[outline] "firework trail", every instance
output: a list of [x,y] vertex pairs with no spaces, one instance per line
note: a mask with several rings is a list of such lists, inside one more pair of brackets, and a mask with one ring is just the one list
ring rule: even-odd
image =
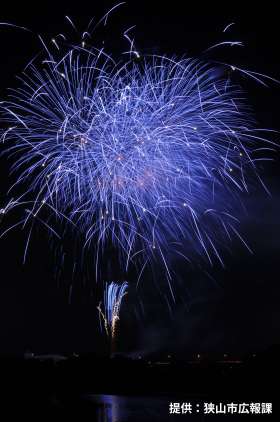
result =
[[[41,39],[47,56],[31,62],[21,77],[21,86],[13,91],[8,100],[1,103],[1,118],[6,126],[1,138],[5,151],[13,160],[12,170],[17,179],[13,189],[24,189],[22,196],[9,202],[1,211],[2,215],[18,207],[24,208],[22,219],[13,227],[29,227],[31,232],[35,220],[44,225],[53,234],[59,237],[52,225],[52,216],[68,224],[85,238],[84,245],[96,250],[96,264],[107,244],[115,245],[120,257],[120,265],[127,270],[130,262],[141,263],[141,274],[146,265],[156,260],[162,263],[170,280],[170,255],[177,255],[189,261],[195,256],[206,258],[211,264],[217,259],[222,265],[221,249],[236,237],[250,249],[239,233],[238,211],[243,193],[247,193],[253,180],[262,182],[257,169],[258,161],[266,159],[261,152],[274,149],[274,143],[266,139],[268,131],[257,127],[241,88],[233,82],[232,74],[238,72],[265,84],[266,76],[224,64],[211,64],[195,59],[154,56],[140,57],[130,36],[130,29],[123,34],[131,47],[118,62],[104,50],[85,46],[91,34],[90,29],[82,34],[82,42],[71,46],[62,54],[65,38],[63,34],[53,39],[54,54]],[[108,13],[102,20],[107,24]],[[238,41],[229,44],[241,46]]]
[[119,320],[120,310],[123,298],[127,294],[128,284],[127,282],[118,283],[114,282],[111,282],[106,284],[103,301],[104,299],[103,306],[101,302],[97,309],[98,309],[101,320],[102,319],[107,336],[111,339],[111,350],[113,353],[115,342],[116,336],[117,324]]

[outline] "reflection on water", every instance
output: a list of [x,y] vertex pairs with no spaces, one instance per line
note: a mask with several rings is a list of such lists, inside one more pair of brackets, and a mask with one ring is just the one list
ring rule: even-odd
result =
[[146,397],[130,396],[108,395],[88,395],[86,400],[90,400],[94,405],[97,422],[134,422],[171,421],[176,418],[178,422],[178,416],[181,421],[195,421],[199,422],[204,420],[203,416],[198,414],[192,415],[169,415],[169,403],[174,399],[169,397]]

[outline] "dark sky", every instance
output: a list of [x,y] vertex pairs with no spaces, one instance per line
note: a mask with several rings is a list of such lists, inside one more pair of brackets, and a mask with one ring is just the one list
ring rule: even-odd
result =
[[[166,302],[171,303],[166,283],[161,280],[156,283],[151,274],[147,274],[137,292],[131,275],[131,292],[123,304],[120,349],[133,352],[175,351],[181,354],[186,350],[225,351],[244,351],[261,349],[280,342],[280,295],[279,272],[280,226],[279,153],[275,163],[267,164],[262,171],[273,196],[268,196],[259,188],[246,199],[248,213],[243,222],[243,231],[254,251],[252,256],[236,242],[232,243],[231,252],[226,254],[226,269],[203,266],[193,269],[177,263],[177,276],[174,286],[176,302],[170,311]],[[18,231],[1,241],[0,304],[0,353],[21,353],[28,349],[40,352],[96,351],[102,353],[105,342],[99,331],[95,294],[100,294],[91,272],[87,273],[78,266],[74,278],[67,266],[71,262],[70,239],[66,245],[67,253],[65,270],[60,278],[54,277],[54,261],[52,247],[46,234],[38,232],[33,238],[26,265],[22,266],[22,260],[26,234]],[[280,79],[278,14],[274,9],[273,2],[266,2],[265,8],[244,9],[244,5],[236,3],[211,2],[211,6],[205,7],[200,3],[176,0],[165,2],[132,0],[110,18],[108,40],[116,51],[119,44],[116,32],[136,24],[135,37],[138,50],[147,53],[199,56],[207,47],[221,41],[223,28],[232,21],[236,24],[231,34],[246,45],[246,49],[234,50],[234,62]],[[1,9],[0,21],[13,23],[30,28],[47,39],[67,28],[64,16],[69,14],[82,31],[92,16],[101,17],[112,2],[105,1],[77,2],[62,1],[37,3],[26,1],[19,4],[12,2]],[[38,51],[39,43],[35,36],[19,30],[0,27],[1,64],[0,69],[0,97],[5,98],[7,88],[18,84],[15,77]],[[244,85],[261,126],[280,129],[279,116],[280,87],[274,84],[268,89],[244,79],[239,82]],[[0,201],[4,197],[10,182],[7,161],[2,156],[0,164]],[[218,58],[228,62],[233,59],[231,51],[223,51]],[[73,290],[69,304],[69,285]]]

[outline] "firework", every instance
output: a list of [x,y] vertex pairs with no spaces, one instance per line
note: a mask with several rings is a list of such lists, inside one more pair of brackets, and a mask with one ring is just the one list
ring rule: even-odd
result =
[[[7,126],[1,138],[7,153],[13,158],[12,171],[18,176],[14,187],[25,190],[20,199],[14,200],[10,209],[24,205],[25,213],[18,224],[33,227],[34,220],[42,222],[52,233],[51,215],[70,224],[73,230],[85,236],[84,247],[92,247],[99,255],[109,243],[115,245],[120,257],[120,265],[127,269],[130,262],[141,262],[142,269],[155,259],[162,261],[169,278],[169,255],[178,255],[188,260],[194,256],[205,257],[211,264],[215,258],[223,264],[220,250],[236,236],[249,248],[239,233],[238,210],[243,192],[248,193],[252,178],[260,180],[257,170],[257,161],[262,159],[259,153],[266,143],[266,150],[272,149],[272,142],[265,139],[267,133],[256,125],[241,88],[232,81],[231,74],[237,70],[261,81],[261,76],[232,66],[209,64],[199,60],[150,56],[140,58],[126,30],[125,36],[130,42],[130,49],[121,61],[115,62],[111,55],[101,49],[85,47],[85,32],[80,45],[72,46],[61,58],[58,38],[52,41],[59,53],[53,55],[43,43],[49,55],[43,60],[31,62],[22,77],[22,85],[12,93],[9,99],[1,104],[2,119]],[[0,213],[5,214],[10,206],[4,206]]]
[[104,302],[99,304],[98,309],[101,320],[102,319],[107,336],[111,339],[111,346],[113,351],[115,343],[117,324],[119,320],[120,310],[123,298],[127,294],[128,282],[117,283],[115,282],[111,282],[106,284],[103,298]]

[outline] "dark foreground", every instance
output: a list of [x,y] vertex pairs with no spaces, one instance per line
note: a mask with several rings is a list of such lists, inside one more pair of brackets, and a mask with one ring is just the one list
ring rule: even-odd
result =
[[[2,399],[1,409],[4,413],[4,406],[10,414],[19,410],[22,416],[36,416],[40,421],[42,416],[57,414],[62,417],[74,416],[79,420],[87,420],[103,422],[135,422],[175,420],[202,421],[223,419],[224,414],[204,414],[204,403],[273,403],[273,414],[234,414],[226,416],[235,421],[259,418],[260,421],[274,419],[280,399],[278,383],[280,373],[279,350],[275,348],[266,353],[235,359],[226,356],[219,360],[211,360],[203,355],[187,361],[177,360],[171,357],[146,359],[129,359],[121,357],[110,359],[101,359],[91,355],[63,357],[51,355],[47,356],[30,356],[23,358],[2,358],[0,362]],[[169,415],[169,403],[191,403],[192,410],[184,414]]]

